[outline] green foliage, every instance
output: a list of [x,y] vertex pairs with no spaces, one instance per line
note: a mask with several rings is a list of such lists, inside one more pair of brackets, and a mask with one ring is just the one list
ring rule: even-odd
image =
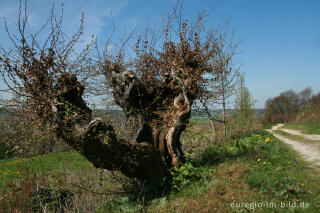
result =
[[271,129],[274,125],[275,124],[263,118],[260,118],[260,122],[262,126],[260,127],[263,129]]
[[31,194],[32,202],[32,208],[33,212],[42,212],[43,206],[46,206],[47,209],[51,209],[55,212],[57,212],[70,205],[71,205],[74,194],[71,192],[67,190],[57,190],[45,189],[41,188]]
[[304,133],[307,134],[320,134],[320,121],[311,121],[309,122],[297,122],[285,124],[284,128],[289,128],[293,129],[300,130]]
[[[230,203],[236,199],[239,202],[249,203],[262,202],[274,202],[278,204],[281,202],[295,202],[300,203],[303,201],[309,203],[311,207],[304,209],[291,209],[295,212],[318,212],[320,195],[320,190],[315,172],[306,166],[290,148],[265,131],[259,131],[261,132],[249,133],[238,139],[233,143],[229,142],[224,144],[208,147],[204,153],[200,156],[202,163],[189,163],[178,169],[180,172],[175,174],[177,186],[181,185],[184,187],[178,187],[179,193],[171,194],[161,200],[155,200],[152,207],[155,211],[172,212],[197,211],[203,206],[203,210],[207,207],[204,203],[212,203],[210,210],[216,207],[216,211],[227,212],[290,212],[289,208],[282,208],[242,209],[234,208],[230,209]],[[213,164],[216,169],[214,173],[210,176],[210,180],[205,184],[200,181],[198,169],[203,167],[209,164]],[[202,193],[189,193],[190,190],[200,192]],[[188,205],[188,201],[196,204]],[[224,206],[229,207],[229,209],[223,209]],[[249,167],[241,169],[241,166]],[[213,168],[211,165],[206,168]],[[237,188],[241,186],[242,184],[243,188]],[[192,206],[195,206],[195,211]]]
[[124,197],[120,197],[110,202],[105,203],[95,210],[95,213],[117,212],[128,212],[128,213],[132,212],[136,212],[143,208],[142,207],[142,206],[133,201],[127,196],[122,196]]
[[157,198],[153,200],[152,199],[151,205],[156,206],[158,206],[163,207],[167,202],[168,198],[166,197],[160,197],[162,198]]
[[1,143],[0,141],[0,159],[4,159],[8,158],[12,156],[11,149],[12,151],[11,147],[10,147],[5,143]]
[[307,134],[320,134],[320,122],[313,122],[305,124],[306,128],[305,131]]
[[[197,156],[191,156],[187,154],[188,160],[186,164],[172,171],[172,190],[163,197],[157,197],[153,200],[146,201],[143,196],[164,185],[165,180],[160,180],[155,184],[144,184],[142,188],[138,188],[139,199],[129,194],[125,194],[120,197],[102,204],[97,201],[93,211],[98,212],[142,212],[154,209],[154,212],[182,212],[186,210],[182,206],[188,204],[188,199],[198,202],[204,200],[204,203],[213,202],[221,197],[221,202],[229,206],[228,200],[223,200],[229,195],[219,193],[228,193],[233,196],[240,196],[237,191],[238,184],[247,184],[251,187],[245,193],[245,202],[256,202],[260,199],[270,201],[289,201],[298,199],[310,203],[313,207],[305,212],[316,212],[316,206],[320,205],[319,200],[320,189],[316,186],[317,182],[311,179],[305,164],[300,162],[295,153],[265,131],[246,134],[233,142],[208,147],[199,160]],[[0,205],[5,203],[8,207],[10,202],[15,206],[19,206],[19,203],[25,203],[25,207],[29,208],[32,203],[29,195],[21,193],[30,191],[28,187],[32,186],[34,191],[34,185],[30,185],[18,172],[22,171],[17,167],[29,165],[33,167],[30,173],[43,174],[43,178],[48,174],[59,174],[59,169],[68,167],[73,171],[92,166],[80,155],[74,152],[63,152],[44,156],[36,158],[4,160],[0,161],[0,174],[5,177],[0,183],[11,181],[10,187],[3,185],[1,195],[10,195],[10,189],[16,197],[7,197]],[[248,165],[244,173],[237,174],[239,165]],[[23,190],[17,193],[18,188],[22,186],[16,179],[21,179],[26,183]],[[60,186],[57,181],[51,186],[55,191]],[[229,175],[235,175],[234,182]],[[218,191],[208,197],[207,193],[212,193]],[[3,188],[11,188],[5,192]],[[216,203],[212,206],[220,208]],[[49,206],[54,206],[55,200]],[[171,208],[174,201],[176,206]],[[266,209],[261,212],[268,212]],[[28,178],[32,181],[32,176]]]
[[239,139],[234,142],[236,143],[229,142],[209,147],[205,150],[201,156],[201,159],[203,163],[211,164],[215,163],[222,162],[229,158],[233,158],[245,156],[247,154],[253,152],[258,152],[263,149],[264,149],[266,144],[262,143],[269,136],[265,133],[267,132],[261,131],[263,132],[249,133],[249,135]]
[[107,137],[106,136],[103,140],[104,145],[105,144],[108,144],[109,142]]
[[306,191],[302,184],[302,181],[297,179],[293,174],[287,171],[273,171],[273,165],[268,163],[265,165],[260,164],[259,166],[254,167],[254,170],[248,174],[246,178],[246,182],[252,187],[257,188],[259,192],[267,194],[284,199],[301,198],[306,195]]
[[267,194],[284,199],[300,198],[305,197],[307,192],[304,186],[305,182],[296,175],[293,171],[305,167],[301,162],[297,161],[295,156],[292,152],[288,151],[287,147],[275,138],[271,138],[272,142],[268,142],[266,146],[262,147],[261,152],[257,157],[256,162],[253,164],[252,169],[245,177],[247,183],[253,188],[257,188],[259,192]]
[[181,191],[187,187],[198,182],[205,181],[209,180],[212,176],[212,174],[217,170],[214,168],[206,166],[196,167],[191,164],[192,163],[187,163],[178,168],[174,168],[173,172],[171,173],[173,177],[172,180],[172,190],[176,192],[180,192]]
[[242,74],[240,77],[240,87],[237,93],[236,92],[236,96],[233,115],[234,119],[233,125],[236,125],[236,128],[240,131],[245,132],[253,129],[253,118],[254,114],[253,113],[254,101],[247,87],[245,87],[244,82],[244,77]]

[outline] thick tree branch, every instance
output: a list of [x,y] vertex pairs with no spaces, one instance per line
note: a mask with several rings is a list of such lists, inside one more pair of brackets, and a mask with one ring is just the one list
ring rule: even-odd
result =
[[134,142],[130,142],[123,140],[118,140],[113,129],[112,125],[104,123],[101,119],[92,120],[91,111],[86,105],[82,98],[83,88],[77,80],[75,76],[69,76],[65,75],[59,82],[61,82],[57,87],[64,87],[58,98],[59,102],[55,104],[58,124],[57,131],[59,136],[77,151],[86,157],[96,167],[111,170],[119,170],[128,177],[135,177],[144,180],[151,180],[167,176],[168,172],[166,167],[162,161],[161,153],[155,149],[151,144],[144,142],[140,143]]

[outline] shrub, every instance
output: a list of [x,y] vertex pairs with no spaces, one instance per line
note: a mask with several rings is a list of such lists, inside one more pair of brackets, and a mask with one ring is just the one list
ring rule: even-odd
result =
[[31,194],[32,204],[32,208],[33,212],[41,212],[42,208],[51,209],[55,211],[53,212],[59,212],[58,210],[64,211],[62,209],[71,205],[72,203],[72,197],[74,196],[73,193],[67,190],[61,190],[63,189],[56,190],[40,188],[40,189],[32,193]]
[[106,203],[105,203],[99,207],[95,210],[95,213],[116,212],[135,212],[139,211],[142,207],[141,205],[137,205],[136,202],[132,201],[128,196],[122,196],[124,197],[120,197],[110,202]]
[[205,181],[211,178],[213,173],[217,170],[216,169],[209,167],[206,166],[198,167],[193,166],[191,163],[187,163],[178,168],[174,168],[173,172],[171,173],[173,177],[172,180],[172,190],[175,192],[179,192],[185,188],[190,186],[190,185],[198,182]]
[[262,143],[265,139],[267,137],[265,132],[257,132],[255,133],[250,133],[250,134],[239,139],[234,142],[236,143],[229,142],[223,143],[225,144],[220,144],[206,148],[206,150],[202,153],[201,158],[202,163],[209,164],[211,164],[224,161],[228,158],[235,158],[251,152],[259,152],[260,150],[265,148],[263,143]]

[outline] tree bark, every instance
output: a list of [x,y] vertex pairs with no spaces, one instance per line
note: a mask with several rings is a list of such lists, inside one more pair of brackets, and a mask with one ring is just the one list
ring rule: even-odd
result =
[[[115,84],[114,95],[118,105],[122,107],[127,116],[135,115],[141,118],[141,126],[138,131],[135,141],[127,141],[117,138],[112,125],[104,122],[100,119],[93,119],[91,110],[86,105],[82,97],[84,88],[77,80],[76,76],[62,76],[57,87],[60,92],[58,96],[55,100],[52,108],[56,115],[55,120],[57,133],[64,141],[89,160],[96,167],[114,171],[119,170],[126,176],[139,179],[145,181],[149,181],[170,176],[170,169],[178,166],[179,162],[184,161],[184,157],[180,142],[180,138],[182,131],[184,131],[191,115],[191,104],[186,94],[179,94],[159,83],[157,90],[148,91],[138,78],[132,76],[128,73],[114,73],[111,80]],[[156,102],[151,98],[154,94],[156,98],[163,100],[160,102]],[[170,100],[172,105],[161,106],[161,103],[165,102],[170,103]],[[163,94],[169,94],[169,101]],[[170,108],[169,112],[163,107]]]
[[[169,85],[176,84],[173,78],[169,79],[169,77],[163,81],[154,81],[153,84],[148,87],[144,84],[133,73],[127,72],[117,72],[113,71],[110,77],[109,82],[114,89],[113,94],[117,104],[123,109],[127,117],[134,116],[140,121],[140,127],[137,133],[136,140],[137,143],[145,142],[151,144],[155,149],[160,151],[163,155],[167,166],[167,168],[177,167],[179,162],[184,162],[184,155],[181,147],[180,138],[181,134],[185,129],[191,115],[191,103],[187,94],[181,90],[174,89]],[[122,88],[118,86],[122,84]]]
[[223,110],[222,108],[223,112],[223,119],[224,135],[224,136],[225,141],[227,136],[226,121],[226,110],[225,95],[225,91],[223,86],[222,99],[222,104]]

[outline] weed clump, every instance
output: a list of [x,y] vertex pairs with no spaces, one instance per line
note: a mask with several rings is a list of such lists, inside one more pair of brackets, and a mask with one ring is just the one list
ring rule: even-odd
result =
[[32,208],[33,212],[40,212],[44,209],[43,208],[47,209],[51,209],[55,212],[63,212],[63,209],[72,205],[72,199],[75,195],[73,193],[67,190],[61,190],[63,189],[55,190],[42,188],[38,190],[32,193],[31,192]]

